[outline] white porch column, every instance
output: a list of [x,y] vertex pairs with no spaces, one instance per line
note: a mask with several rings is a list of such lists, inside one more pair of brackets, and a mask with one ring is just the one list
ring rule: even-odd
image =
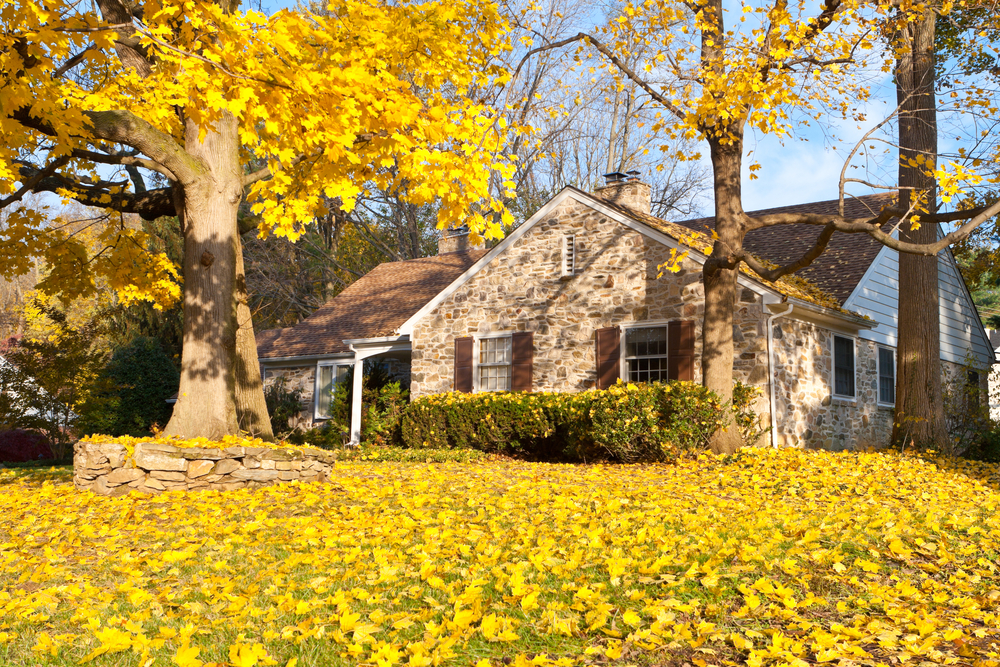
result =
[[410,348],[409,337],[407,335],[381,338],[359,339],[349,339],[343,341],[354,354],[354,369],[350,427],[351,431],[350,446],[360,446],[361,436],[363,376],[364,359],[391,352],[409,352]]
[[351,410],[351,435],[350,446],[355,447],[360,445],[361,439],[362,404],[363,382],[363,370],[364,364],[363,360],[357,352],[355,352],[355,360],[353,376],[353,386]]

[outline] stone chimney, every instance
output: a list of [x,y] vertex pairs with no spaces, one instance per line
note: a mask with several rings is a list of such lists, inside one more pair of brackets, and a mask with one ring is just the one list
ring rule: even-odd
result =
[[605,185],[594,190],[594,195],[614,203],[625,206],[642,213],[651,214],[651,190],[649,185],[644,183],[640,180],[638,171],[630,171],[626,173],[614,172],[604,175]]
[[455,252],[461,252],[481,247],[481,243],[473,246],[470,242],[470,233],[468,228],[464,225],[457,228],[452,228],[441,230],[438,245],[438,255]]

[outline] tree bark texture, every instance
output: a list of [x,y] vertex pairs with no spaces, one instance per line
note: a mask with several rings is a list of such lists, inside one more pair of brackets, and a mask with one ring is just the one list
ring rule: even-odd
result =
[[[725,268],[733,254],[741,252],[743,234],[741,192],[741,163],[742,141],[723,145],[717,139],[709,139],[713,167],[716,231],[718,235],[710,257],[703,267],[705,305],[702,338],[702,370],[704,386],[713,391],[726,403],[732,402],[734,349],[733,328],[738,268]],[[725,429],[721,429],[713,435],[709,445],[714,453],[733,453],[743,445],[741,434],[735,424],[731,424]]]
[[273,441],[274,437],[263,391],[263,387],[251,314],[248,304],[248,298],[241,242],[237,233],[236,240],[236,272],[235,277],[237,330],[235,368],[235,400],[239,430],[267,441]]
[[[893,438],[893,443],[941,446],[947,438],[942,391],[939,321],[938,258],[899,252],[899,285],[897,370]],[[924,191],[927,213],[935,214],[937,206],[936,178],[923,173],[934,169],[937,152],[936,104],[934,86],[934,49],[935,17],[932,11],[922,20],[908,24],[904,36],[908,46],[897,64],[896,78],[899,112],[899,179],[901,208],[906,208],[915,194]],[[908,221],[900,226],[900,240],[916,243],[934,243],[937,239],[937,224],[924,223],[916,230],[911,230]],[[912,167],[907,162],[920,156],[925,160],[923,165]]]
[[184,329],[180,389],[174,411],[164,433],[188,438],[203,437],[215,440],[239,432],[235,401],[237,328],[236,301],[237,208],[243,193],[236,119],[227,113],[199,139],[199,127],[189,120],[185,132],[186,152],[202,164],[200,176],[184,186],[182,219],[185,239],[183,272],[184,278]]

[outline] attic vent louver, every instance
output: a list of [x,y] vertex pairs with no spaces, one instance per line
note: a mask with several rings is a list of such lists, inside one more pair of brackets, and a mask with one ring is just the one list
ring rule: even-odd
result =
[[575,236],[571,235],[566,235],[563,239],[563,253],[562,276],[571,276],[575,274]]

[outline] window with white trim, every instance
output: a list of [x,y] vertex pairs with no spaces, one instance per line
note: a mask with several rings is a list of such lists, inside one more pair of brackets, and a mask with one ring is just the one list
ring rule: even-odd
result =
[[317,369],[315,408],[315,417],[321,419],[327,419],[331,417],[330,410],[338,385],[347,381],[352,365],[319,365]]
[[878,349],[878,403],[885,405],[894,405],[895,401],[896,368],[895,355],[895,349],[880,346]]
[[834,396],[855,399],[855,343],[853,338],[834,335],[833,342],[834,385],[833,390]]
[[648,382],[667,381],[669,372],[668,357],[668,334],[667,325],[631,328],[625,330],[625,364],[626,376],[630,382]]
[[575,261],[576,257],[575,236],[566,234],[563,238],[562,271],[562,276],[571,276],[575,274]]
[[478,355],[476,373],[478,391],[510,391],[512,356],[511,336],[483,338],[478,339]]

